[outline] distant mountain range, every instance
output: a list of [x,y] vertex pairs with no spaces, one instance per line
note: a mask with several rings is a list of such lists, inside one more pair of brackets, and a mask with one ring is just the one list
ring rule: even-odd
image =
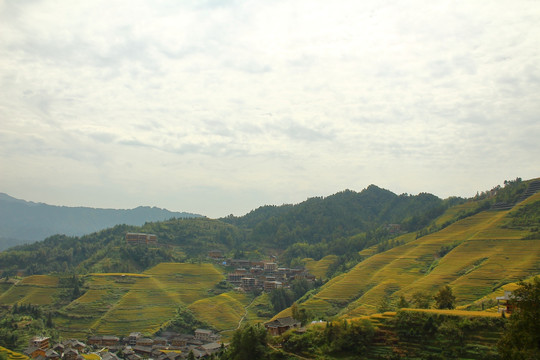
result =
[[4,193],[0,193],[0,251],[12,246],[38,241],[55,234],[62,234],[76,236],[92,233],[119,224],[136,225],[140,226],[146,222],[161,221],[173,218],[185,218],[202,217],[200,215],[184,212],[172,212],[168,210],[155,207],[142,206],[132,209],[106,209],[83,207],[76,207],[56,206],[26,201],[14,198]]

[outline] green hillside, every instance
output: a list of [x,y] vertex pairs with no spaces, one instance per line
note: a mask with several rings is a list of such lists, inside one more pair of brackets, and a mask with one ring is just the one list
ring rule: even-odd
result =
[[[433,295],[441,285],[450,285],[457,298],[458,305],[468,304],[490,293],[503,285],[540,273],[540,238],[535,236],[535,226],[512,226],[516,221],[516,216],[528,209],[536,209],[540,201],[540,192],[508,211],[484,211],[458,221],[435,233],[430,234],[383,252],[372,255],[349,271],[334,278],[324,285],[319,292],[301,305],[321,316],[338,315],[342,317],[352,317],[375,313],[383,297],[396,299],[401,295],[410,301],[414,292],[425,292]],[[455,213],[456,208],[448,210]]]
[[162,263],[140,274],[99,274],[89,275],[87,281],[89,289],[83,296],[75,300],[63,309],[60,316],[55,320],[63,333],[74,333],[87,335],[86,330],[101,334],[125,335],[136,329],[144,333],[151,334],[156,332],[169,320],[175,315],[176,310],[179,305],[188,305],[196,301],[209,296],[207,290],[223,279],[223,275],[211,264]]
[[[10,326],[21,323],[23,314],[12,314],[13,309],[22,306],[38,306],[41,312],[32,329],[49,322],[48,315],[54,324],[43,331],[52,332],[55,328],[64,336],[84,338],[91,334],[111,334],[122,336],[132,331],[140,331],[149,335],[169,327],[189,328],[196,325],[213,328],[229,336],[241,324],[263,322],[272,317],[291,315],[291,308],[275,314],[272,294],[237,293],[220,283],[233,268],[222,268],[208,263],[207,252],[218,248],[228,257],[264,259],[277,254],[280,266],[305,266],[317,279],[316,288],[296,295],[298,306],[316,319],[353,319],[377,314],[383,306],[391,309],[401,297],[412,305],[415,294],[423,293],[431,299],[441,286],[449,285],[456,297],[456,304],[460,310],[484,310],[493,313],[493,299],[518,281],[540,273],[540,193],[528,192],[530,182],[516,180],[499,189],[483,193],[467,201],[455,198],[442,200],[428,194],[400,196],[372,185],[359,193],[345,191],[326,198],[312,198],[301,204],[259,208],[241,218],[230,217],[218,220],[204,218],[180,219],[148,223],[140,227],[121,225],[82,237],[55,236],[34,244],[17,247],[0,253],[0,267],[3,279],[0,283],[0,315],[11,315]],[[159,245],[126,245],[125,232],[144,232],[158,235]],[[182,324],[181,314],[193,316],[195,320],[188,324]]]

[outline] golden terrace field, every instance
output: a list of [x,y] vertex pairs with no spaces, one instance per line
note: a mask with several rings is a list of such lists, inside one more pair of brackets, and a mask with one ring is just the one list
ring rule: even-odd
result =
[[29,357],[23,354],[15,352],[1,346],[0,347],[0,353],[4,353],[7,354],[7,359],[10,360],[27,360],[30,358]]
[[152,333],[158,330],[163,323],[173,317],[179,304],[189,304],[207,295],[207,289],[211,288],[218,282],[223,279],[223,275],[211,264],[162,263],[143,273],[150,276],[137,278],[131,285],[128,291],[91,327],[95,332],[105,334],[124,334],[134,329],[144,332]]
[[337,260],[337,255],[329,255],[317,261],[310,258],[303,259],[306,268],[309,272],[311,274],[320,279],[324,279],[327,277],[326,274],[330,265]]
[[[246,312],[245,308],[252,300],[248,296],[231,292],[212,297],[207,291],[225,277],[211,264],[162,263],[140,274],[120,273],[107,273],[91,274],[85,277],[86,293],[58,311],[55,316],[54,321],[57,327],[62,334],[84,338],[90,333],[124,335],[135,330],[147,333],[153,333],[174,316],[179,305],[186,305],[201,319],[217,329],[235,329]],[[0,304],[11,305],[17,303],[28,303],[40,305],[52,305],[62,289],[58,288],[58,277],[37,275],[25,278],[15,285],[6,284],[4,292],[0,296]],[[256,314],[248,312],[246,321],[255,322],[260,320]]]
[[17,303],[20,304],[49,305],[53,302],[53,296],[57,291],[58,277],[46,275],[33,275],[23,279],[17,284],[9,287],[4,292],[0,294],[0,305],[9,305]]
[[[372,256],[360,263],[350,271],[331,280],[322,287],[321,291],[302,305],[317,314],[331,313],[337,309],[342,317],[352,317],[375,313],[382,298],[389,296],[395,299],[402,295],[409,301],[413,292],[422,291],[434,294],[440,286],[447,284],[451,286],[459,304],[470,303],[490,293],[495,289],[505,284],[540,273],[540,240],[522,240],[527,231],[503,228],[510,211],[485,211],[457,222],[436,233],[428,235],[381,253]],[[441,248],[450,245],[457,246],[440,259],[437,255]],[[520,205],[540,200],[540,193]],[[348,306],[342,311],[342,306]]]
[[251,300],[244,294],[232,292],[228,292],[212,297],[199,300],[190,305],[189,308],[198,318],[220,329],[236,329],[240,320],[241,320],[245,313],[245,308]]
[[87,277],[86,283],[90,288],[85,294],[68,305],[55,320],[63,333],[75,334],[79,336],[87,336],[90,329],[93,333],[123,335],[135,330],[148,333],[152,333],[160,329],[161,325],[173,317],[179,304],[188,305],[198,300],[209,296],[206,291],[223,279],[223,275],[211,264],[162,263],[140,274],[93,274]]

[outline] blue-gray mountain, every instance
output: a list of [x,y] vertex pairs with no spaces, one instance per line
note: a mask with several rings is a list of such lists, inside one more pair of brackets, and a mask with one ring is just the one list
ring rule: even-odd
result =
[[0,193],[0,250],[17,245],[42,240],[49,236],[56,234],[63,234],[73,236],[88,234],[120,224],[135,225],[139,226],[149,221],[161,221],[173,218],[185,218],[200,217],[201,215],[183,212],[172,212],[168,210],[155,207],[142,206],[132,209],[106,209],[83,207],[75,207],[55,206],[16,199],[4,193]]

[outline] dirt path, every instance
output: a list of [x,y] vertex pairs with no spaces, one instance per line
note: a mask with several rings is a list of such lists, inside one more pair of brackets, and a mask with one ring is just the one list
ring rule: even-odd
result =
[[252,305],[256,298],[255,296],[252,301],[245,307],[245,312],[241,319],[239,321],[237,328],[234,330],[238,330],[241,326],[241,324],[246,317],[248,313],[248,308]]
[[257,297],[253,298],[251,302],[245,307],[245,311],[243,315],[240,319],[236,328],[232,329],[226,329],[219,332],[222,333],[232,332],[239,329],[240,328],[242,323],[246,317],[247,316],[249,307],[252,305],[256,298]]

